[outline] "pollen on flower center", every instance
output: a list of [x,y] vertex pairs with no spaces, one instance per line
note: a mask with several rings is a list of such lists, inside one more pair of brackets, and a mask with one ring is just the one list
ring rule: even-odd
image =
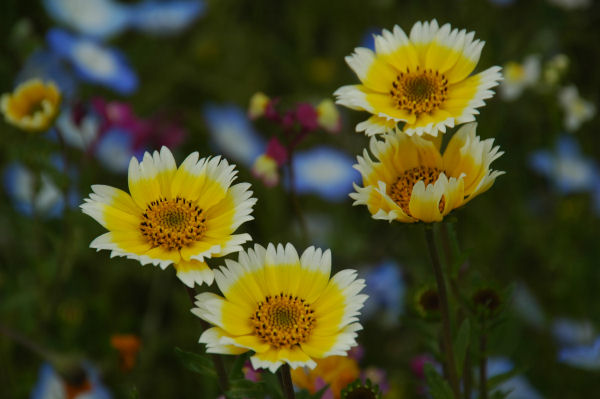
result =
[[143,220],[140,224],[140,231],[153,247],[162,247],[169,250],[178,250],[199,240],[203,235],[206,230],[206,218],[202,209],[190,201],[182,198],[178,197],[174,199],[168,199],[162,198],[150,203],[143,215]]
[[250,320],[256,335],[264,342],[268,343],[277,348],[290,348],[307,340],[315,325],[314,312],[304,299],[281,293],[281,294],[273,296],[266,296],[264,301],[259,302],[257,309],[251,317]]
[[393,104],[399,109],[405,110],[412,114],[418,114],[427,113],[436,110],[447,99],[448,79],[437,71],[420,69],[418,65],[416,71],[412,72],[407,68],[406,72],[401,72],[392,83],[392,87],[389,93],[392,97]]
[[[417,182],[422,180],[426,186],[433,184],[438,180],[439,176],[443,171],[437,168],[421,166],[404,171],[397,179],[396,182],[391,185],[389,195],[402,209],[407,215],[411,215],[409,205],[412,192],[414,186]],[[438,205],[441,213],[444,209],[445,205],[445,198],[443,195]]]

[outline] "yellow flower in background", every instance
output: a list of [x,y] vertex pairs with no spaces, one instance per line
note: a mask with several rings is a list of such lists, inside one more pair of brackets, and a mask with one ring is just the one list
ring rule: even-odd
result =
[[541,65],[539,56],[535,55],[530,55],[521,63],[513,61],[507,63],[504,68],[504,79],[500,87],[500,94],[503,99],[509,101],[516,99],[520,96],[524,89],[534,86],[539,80],[541,72]]
[[339,111],[331,99],[324,99],[318,104],[316,108],[317,114],[317,121],[320,126],[327,131],[333,133],[338,133],[341,129],[342,126],[341,121],[341,117]]
[[365,149],[363,156],[358,156],[358,164],[354,166],[362,175],[363,187],[355,186],[356,192],[349,195],[355,200],[354,205],[366,205],[374,219],[411,223],[420,221],[425,222],[439,222],[452,210],[463,205],[492,186],[496,178],[505,172],[490,170],[490,164],[503,154],[497,146],[493,148],[493,139],[480,140],[475,132],[477,123],[469,123],[460,128],[451,139],[442,155],[436,142],[416,136],[409,136],[402,133],[385,135],[383,142],[372,137],[369,148],[378,162],[373,161]]
[[327,358],[316,360],[317,366],[311,370],[303,368],[299,368],[292,371],[291,375],[294,385],[300,388],[307,389],[312,395],[328,385],[331,393],[328,397],[327,393],[324,397],[340,398],[342,389],[360,377],[360,370],[357,361],[351,357],[345,356],[332,356]]
[[111,256],[125,256],[145,264],[160,265],[163,269],[173,263],[178,277],[188,286],[205,283],[211,284],[214,277],[213,272],[204,261],[208,258],[218,257],[242,250],[241,245],[252,238],[247,234],[233,234],[242,223],[253,219],[251,213],[256,200],[252,196],[249,183],[232,184],[237,174],[235,167],[220,157],[200,158],[197,152],[190,154],[178,168],[169,149],[163,146],[160,152],[145,153],[141,163],[134,156],[130,162],[128,175],[130,195],[119,189],[103,185],[92,185],[93,192],[80,208],[110,231],[94,239],[90,246],[99,250],[111,250]]
[[0,100],[0,108],[7,122],[23,130],[31,132],[41,132],[50,128],[59,111],[61,96],[57,86],[52,82],[45,83],[38,79],[31,79],[17,86],[12,94],[4,94]]
[[337,103],[353,109],[367,111],[374,115],[367,120],[357,125],[357,131],[364,131],[368,135],[388,132],[403,121],[402,130],[409,135],[422,135],[426,133],[434,136],[450,127],[475,120],[476,109],[484,105],[484,100],[493,96],[491,89],[502,79],[499,66],[495,66],[475,75],[469,76],[478,62],[484,42],[474,39],[474,32],[454,29],[448,24],[439,27],[436,19],[429,22],[416,22],[407,36],[399,26],[395,26],[392,32],[384,29],[381,35],[375,35],[375,52],[366,48],[356,48],[353,54],[345,58],[362,83],[341,87],[335,92]]
[[250,119],[256,119],[263,116],[265,112],[267,107],[271,100],[268,96],[261,92],[256,92],[250,99],[249,107],[247,112]]
[[215,280],[224,297],[207,292],[198,295],[192,313],[216,326],[205,331],[199,341],[206,344],[208,353],[237,354],[254,351],[254,355],[250,359],[254,369],[265,368],[274,373],[284,362],[294,368],[305,366],[312,368],[316,366],[315,360],[335,355],[344,356],[349,349],[356,345],[356,332],[362,328],[358,321],[359,312],[368,296],[358,293],[365,287],[364,280],[356,279],[356,270],[342,270],[330,278],[331,262],[331,252],[309,247],[300,258],[291,243],[285,246],[269,244],[266,249],[258,245],[246,252],[240,252],[238,261],[225,260],[227,266],[215,271]]

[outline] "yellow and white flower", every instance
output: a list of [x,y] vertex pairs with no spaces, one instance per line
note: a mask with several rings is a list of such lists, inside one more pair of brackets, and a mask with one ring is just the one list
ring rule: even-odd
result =
[[355,192],[349,195],[355,200],[354,205],[366,205],[374,219],[411,223],[420,221],[425,222],[439,222],[451,211],[465,204],[473,198],[489,189],[497,177],[505,172],[490,170],[490,164],[503,154],[497,146],[493,148],[493,139],[481,140],[475,133],[477,123],[469,123],[460,128],[451,139],[443,155],[439,151],[439,143],[416,136],[409,136],[403,133],[385,135],[382,142],[372,137],[370,144],[370,151],[379,162],[373,162],[365,148],[363,157],[358,156],[358,164],[354,166],[362,175],[364,188],[355,184]]
[[525,88],[534,86],[538,81],[540,77],[541,67],[539,56],[535,55],[530,55],[521,63],[515,62],[513,61],[506,64],[504,68],[504,79],[500,86],[500,93],[502,98],[507,101],[511,101],[519,97]]
[[579,129],[581,125],[594,117],[596,113],[596,107],[593,103],[582,98],[579,94],[577,87],[571,85],[560,89],[558,96],[559,103],[565,114],[564,117],[564,123],[565,127],[569,132],[573,132]]
[[145,264],[159,265],[163,269],[173,263],[178,277],[188,286],[205,283],[211,284],[215,276],[204,260],[208,258],[218,257],[242,250],[242,244],[252,239],[249,234],[233,234],[242,223],[254,219],[251,215],[256,199],[252,198],[249,183],[232,184],[237,174],[235,167],[220,157],[199,158],[198,152],[191,153],[178,168],[169,149],[163,146],[160,152],[145,153],[141,163],[134,157],[130,160],[128,177],[130,194],[119,189],[103,185],[92,185],[93,192],[81,207],[83,212],[91,216],[109,231],[93,240],[90,246],[99,250],[111,250],[111,256],[125,256]]
[[475,120],[478,108],[485,105],[484,101],[495,94],[490,89],[497,86],[502,77],[498,65],[469,77],[479,60],[484,42],[474,39],[474,32],[454,29],[448,24],[439,27],[436,19],[429,22],[417,22],[412,28],[408,37],[398,25],[392,31],[384,30],[381,35],[375,35],[375,52],[366,48],[356,48],[353,54],[345,58],[360,80],[362,84],[343,86],[336,91],[337,103],[353,109],[367,111],[373,114],[368,120],[357,125],[357,131],[364,131],[368,136],[392,130],[400,122],[404,123],[402,130],[409,135],[422,135],[426,133],[434,136],[450,127]]
[[240,252],[238,261],[225,260],[227,266],[215,271],[215,280],[224,297],[207,292],[198,295],[193,314],[216,326],[205,331],[199,341],[206,344],[208,353],[238,354],[253,350],[254,354],[250,359],[254,368],[265,368],[274,372],[285,362],[293,369],[304,366],[315,368],[317,359],[338,355],[344,356],[349,349],[356,345],[356,333],[362,328],[358,321],[359,312],[368,296],[358,293],[365,287],[364,280],[356,279],[356,270],[342,270],[330,278],[331,262],[331,252],[309,247],[300,258],[291,244],[274,246],[270,243],[266,249],[259,245],[245,252]]
[[49,129],[58,113],[61,100],[61,96],[58,87],[52,82],[45,83],[38,78],[27,81],[17,86],[12,94],[4,94],[0,100],[0,108],[7,122],[23,130],[31,132],[41,132]]

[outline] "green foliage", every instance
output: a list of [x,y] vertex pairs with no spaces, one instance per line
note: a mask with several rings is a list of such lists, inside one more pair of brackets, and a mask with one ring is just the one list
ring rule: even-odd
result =
[[446,380],[439,374],[431,364],[427,363],[424,367],[425,375],[428,388],[431,395],[433,399],[453,399],[453,395],[450,386]]
[[175,352],[179,360],[184,367],[189,370],[202,375],[212,378],[216,379],[217,377],[215,369],[213,364],[208,355],[204,354],[199,354],[186,351],[179,348],[175,348]]

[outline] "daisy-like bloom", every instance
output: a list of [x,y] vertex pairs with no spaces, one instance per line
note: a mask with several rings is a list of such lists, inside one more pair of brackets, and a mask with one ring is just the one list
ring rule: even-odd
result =
[[491,89],[502,79],[499,66],[495,66],[475,75],[470,76],[479,59],[484,42],[474,39],[474,32],[454,29],[448,24],[439,27],[436,19],[429,22],[416,22],[408,37],[399,26],[395,26],[392,32],[384,29],[381,35],[375,35],[375,51],[359,47],[345,59],[361,81],[359,85],[344,86],[336,90],[337,102],[352,109],[367,111],[374,115],[367,120],[357,125],[356,131],[363,131],[369,136],[391,130],[400,122],[404,122],[403,131],[409,135],[426,133],[434,136],[450,127],[475,120],[476,109],[484,105],[484,100],[493,96]]
[[163,269],[173,263],[179,277],[188,287],[205,282],[211,285],[214,276],[204,259],[222,256],[242,250],[241,245],[252,238],[247,234],[232,234],[243,223],[253,219],[251,212],[256,200],[252,196],[249,183],[232,184],[237,174],[235,167],[220,157],[200,158],[197,152],[190,154],[178,168],[172,155],[168,148],[162,147],[161,152],[145,153],[141,163],[134,157],[130,160],[128,176],[130,194],[113,187],[101,185],[92,186],[93,192],[81,207],[83,212],[91,216],[109,231],[93,240],[90,246],[99,250],[111,250],[111,256],[125,256],[145,264],[160,265]]
[[385,135],[383,141],[372,138],[370,144],[371,151],[379,162],[373,162],[365,148],[363,156],[358,156],[358,164],[354,166],[363,175],[363,187],[354,185],[356,192],[349,195],[355,200],[354,205],[366,205],[374,219],[411,223],[420,221],[425,222],[439,222],[452,210],[463,205],[492,186],[496,178],[505,172],[490,170],[490,164],[503,154],[497,146],[493,148],[493,139],[481,140],[475,133],[477,123],[470,123],[460,128],[453,136],[442,155],[434,142],[417,136],[409,136],[403,133]]
[[514,100],[520,96],[524,89],[534,86],[539,81],[541,67],[539,57],[536,55],[530,55],[521,63],[512,61],[506,64],[504,68],[504,79],[500,87],[500,93],[502,98],[507,101]]
[[560,89],[558,96],[558,101],[565,114],[564,119],[564,123],[565,127],[569,132],[573,132],[579,129],[584,122],[586,122],[594,117],[596,113],[596,108],[595,104],[582,98],[579,94],[577,87],[571,85]]
[[41,132],[47,130],[52,124],[59,111],[61,96],[59,90],[55,84],[51,81],[46,83],[39,79],[34,78],[23,83],[17,86],[13,93],[8,93],[1,96],[0,103],[0,108],[7,122],[23,130],[31,132]]
[[270,243],[266,249],[259,245],[245,252],[240,252],[238,261],[225,260],[227,266],[215,271],[215,280],[224,297],[208,292],[198,295],[192,313],[216,326],[205,331],[199,341],[206,344],[208,353],[239,354],[250,350],[255,352],[250,359],[254,369],[265,368],[274,373],[284,362],[294,368],[305,366],[312,368],[316,367],[315,360],[335,355],[344,356],[349,349],[356,345],[356,332],[362,328],[358,321],[359,312],[367,296],[359,293],[364,287],[364,281],[356,278],[356,270],[342,270],[330,278],[331,262],[331,252],[310,247],[299,257],[292,244],[274,246]]

